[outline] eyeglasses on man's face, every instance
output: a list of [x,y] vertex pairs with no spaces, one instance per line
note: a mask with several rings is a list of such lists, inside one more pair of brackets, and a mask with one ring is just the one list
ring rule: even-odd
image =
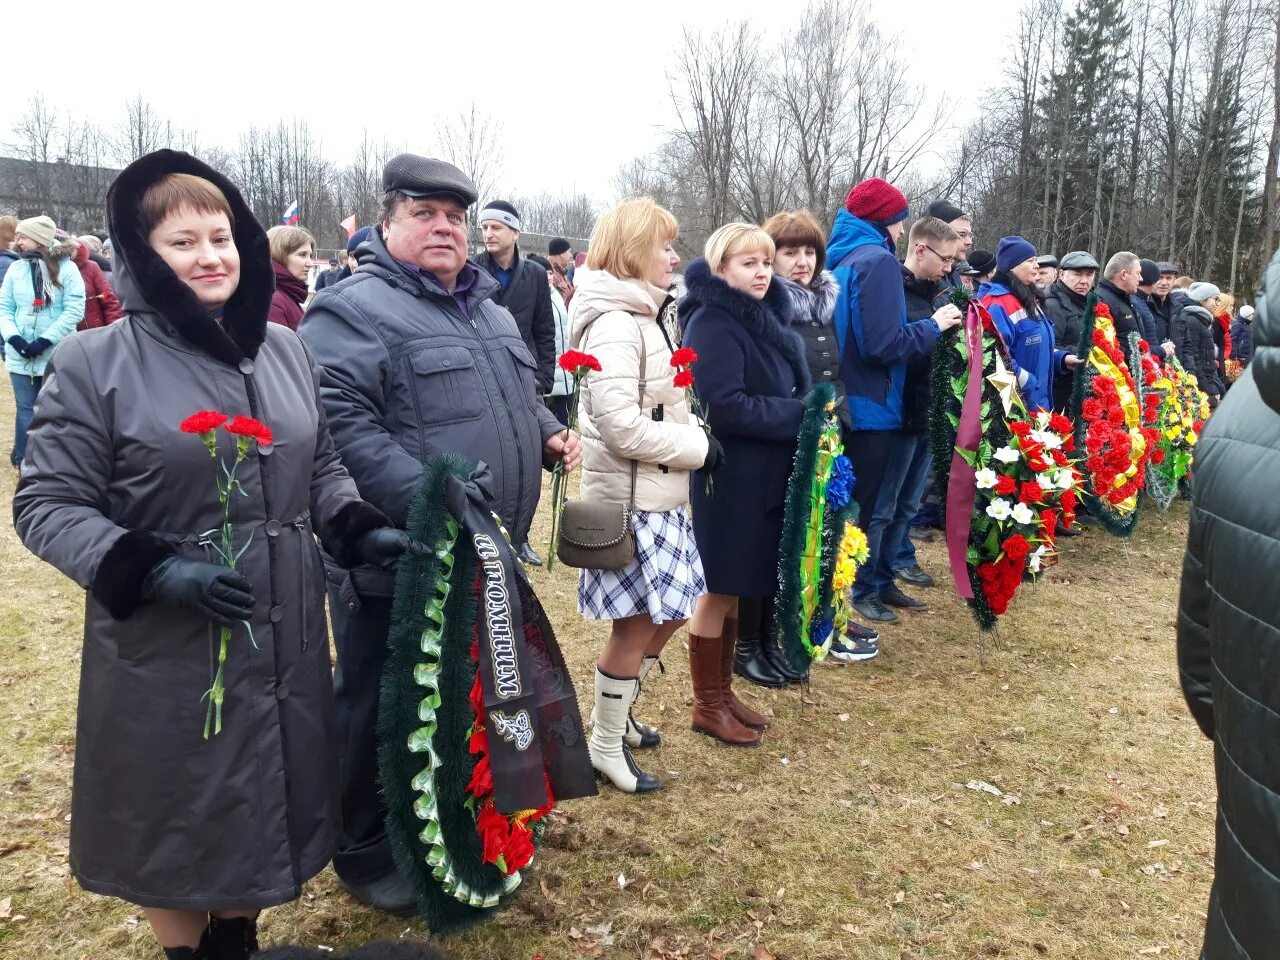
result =
[[941,263],[948,265],[956,263],[956,256],[944,256],[926,243],[923,245],[943,262]]

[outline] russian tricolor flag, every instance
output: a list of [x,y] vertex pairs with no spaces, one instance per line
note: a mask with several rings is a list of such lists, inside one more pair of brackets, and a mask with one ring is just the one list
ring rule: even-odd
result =
[[298,202],[294,200],[284,212],[282,216],[281,222],[288,225],[297,224],[300,218]]

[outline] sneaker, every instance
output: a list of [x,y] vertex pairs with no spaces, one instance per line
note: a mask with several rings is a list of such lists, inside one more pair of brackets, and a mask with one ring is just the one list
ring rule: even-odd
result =
[[833,659],[845,663],[860,662],[874,659],[879,653],[878,643],[873,640],[867,640],[860,637],[852,636],[848,632],[843,636],[835,639],[832,643],[828,656]]
[[858,614],[868,621],[889,623],[898,621],[897,615],[886,606],[879,597],[872,597],[862,601],[855,601],[853,605]]
[[895,586],[891,586],[880,594],[880,599],[885,604],[903,609],[918,611],[923,611],[928,609],[927,603],[907,595]]
[[936,581],[916,563],[912,565],[894,570],[896,578],[907,584],[924,588],[933,587]]
[[865,641],[876,642],[880,639],[879,631],[853,621],[846,623],[845,631],[845,635],[854,639],[861,639]]

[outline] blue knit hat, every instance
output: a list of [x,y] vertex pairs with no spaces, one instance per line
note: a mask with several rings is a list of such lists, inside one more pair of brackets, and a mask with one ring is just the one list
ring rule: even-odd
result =
[[359,245],[369,239],[373,229],[371,225],[359,229],[354,232],[349,239],[346,246],[346,252],[349,254],[353,253]]
[[1015,235],[1001,238],[998,243],[996,254],[997,269],[1001,272],[1007,272],[1019,264],[1038,255],[1034,246],[1024,238]]

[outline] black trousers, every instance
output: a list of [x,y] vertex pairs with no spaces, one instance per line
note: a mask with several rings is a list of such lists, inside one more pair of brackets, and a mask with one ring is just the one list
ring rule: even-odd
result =
[[337,657],[334,679],[336,728],[338,737],[341,798],[341,829],[333,864],[338,877],[352,884],[366,884],[381,878],[396,868],[385,831],[385,809],[379,786],[376,728],[381,678],[386,655],[391,609],[391,598],[361,597],[353,609],[352,600],[331,587],[329,595]]
[[885,476],[895,437],[900,433],[894,430],[860,430],[856,431],[845,431],[842,437],[846,455],[851,462],[855,477],[853,497],[859,508],[858,525],[865,531],[870,524]]

